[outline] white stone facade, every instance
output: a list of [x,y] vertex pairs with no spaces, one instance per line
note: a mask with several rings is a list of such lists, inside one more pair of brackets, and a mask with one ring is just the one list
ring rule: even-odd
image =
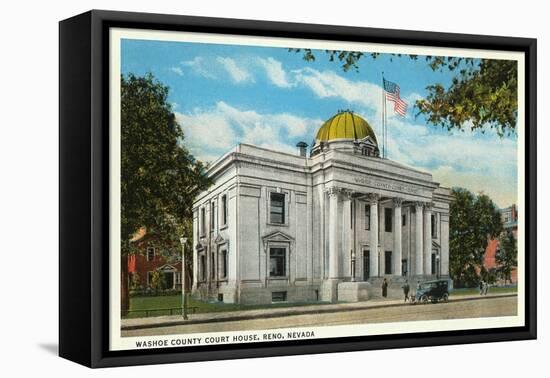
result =
[[293,155],[242,144],[215,161],[208,171],[215,184],[196,198],[193,214],[194,263],[193,294],[199,298],[230,303],[255,304],[282,301],[294,302],[319,301],[354,301],[368,299],[383,277],[387,277],[396,288],[407,279],[413,288],[416,281],[439,277],[447,279],[449,270],[449,215],[450,191],[432,180],[431,175],[376,156],[364,156],[360,152],[331,148],[327,145],[311,157]]

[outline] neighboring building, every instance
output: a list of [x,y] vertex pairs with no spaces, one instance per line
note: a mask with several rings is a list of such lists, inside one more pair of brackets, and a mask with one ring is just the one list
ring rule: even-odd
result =
[[[502,222],[504,228],[504,232],[512,232],[512,233],[517,241],[518,219],[518,215],[517,206],[514,204],[511,206],[500,210]],[[484,256],[483,263],[484,268],[488,271],[498,269],[498,265],[496,259],[500,247],[498,238],[489,240]],[[511,283],[517,283],[517,269],[514,269],[511,273]]]
[[154,237],[147,235],[143,232],[140,232],[133,242],[137,245],[140,253],[129,255],[128,259],[129,287],[136,286],[135,290],[144,291],[151,290],[153,274],[156,270],[163,276],[163,290],[181,290],[181,256],[176,253],[170,253],[162,252],[158,246],[154,246],[151,242]]
[[381,157],[376,136],[367,121],[349,110],[337,114],[324,123],[318,131],[310,156],[306,156],[306,143],[299,143],[300,153],[295,156],[242,143],[210,165],[208,173],[215,184],[196,198],[193,209],[194,271],[193,294],[199,298],[246,304],[259,303],[316,301],[362,301],[379,292],[381,279],[387,276],[395,289],[407,278],[413,287],[416,281],[439,277],[448,278],[449,266],[449,216],[450,190],[439,186],[429,174]]
[[500,210],[504,229],[512,232],[517,241],[518,219],[518,213],[517,206],[514,204],[511,206]]

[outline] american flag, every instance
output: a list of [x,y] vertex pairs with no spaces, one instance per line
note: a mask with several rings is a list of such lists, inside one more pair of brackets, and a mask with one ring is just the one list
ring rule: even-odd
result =
[[400,115],[404,117],[406,113],[408,104],[400,98],[400,88],[397,84],[387,80],[383,78],[383,83],[385,95],[386,99],[394,102],[394,111]]

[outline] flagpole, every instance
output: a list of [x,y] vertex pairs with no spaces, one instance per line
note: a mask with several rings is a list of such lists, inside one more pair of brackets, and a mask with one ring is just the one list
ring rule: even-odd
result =
[[385,158],[387,158],[388,149],[387,140],[387,134],[388,136],[387,129],[387,103],[386,96],[384,96],[384,126],[385,132],[384,130],[385,135],[384,136],[385,145],[384,152],[385,150],[384,157]]
[[384,71],[382,71],[382,158],[386,157],[386,128],[385,124],[386,116],[386,95],[384,87]]

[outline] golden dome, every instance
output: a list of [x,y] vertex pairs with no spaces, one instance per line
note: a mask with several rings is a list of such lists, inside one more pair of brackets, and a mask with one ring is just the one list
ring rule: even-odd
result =
[[377,141],[375,133],[367,121],[361,117],[348,110],[344,111],[341,111],[326,121],[317,132],[316,138],[316,142],[328,141],[336,139],[347,139],[360,140],[368,136],[372,138],[373,142],[377,145]]

